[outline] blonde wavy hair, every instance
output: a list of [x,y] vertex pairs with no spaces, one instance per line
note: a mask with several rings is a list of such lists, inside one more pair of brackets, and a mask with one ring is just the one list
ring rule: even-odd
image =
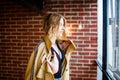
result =
[[60,23],[60,19],[62,18],[64,22],[64,28],[66,25],[66,20],[62,15],[54,13],[51,13],[47,15],[44,19],[44,27],[43,28],[45,32],[47,35],[52,34],[53,34],[54,31],[52,30],[57,27],[58,30]]

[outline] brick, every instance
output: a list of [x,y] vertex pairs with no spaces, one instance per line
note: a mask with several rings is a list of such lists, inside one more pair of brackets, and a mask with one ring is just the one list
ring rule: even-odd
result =
[[77,53],[80,55],[89,55],[89,52],[85,51],[81,51]]
[[75,70],[77,71],[71,71],[71,73],[77,73],[78,74],[83,72],[79,70],[77,70],[79,71]]
[[26,24],[28,23],[25,21],[18,21],[17,24],[23,24],[21,25]]
[[39,24],[39,21],[29,21],[28,24]]
[[25,35],[21,36],[17,36],[17,39],[28,39],[28,36],[23,36]]
[[77,61],[72,59],[78,59],[83,57],[79,56],[74,55],[76,56],[72,55],[71,58],[72,58],[71,62],[74,62]]
[[13,24],[16,24],[16,22],[12,21],[8,22],[5,23],[11,25]]
[[17,49],[16,50],[22,49],[22,47],[18,46],[17,47],[16,46],[12,47],[13,50]]
[[33,26],[29,24],[25,25],[27,24],[21,26],[21,28],[22,28],[26,29],[24,28],[28,29],[33,28]]
[[16,32],[27,32],[28,30],[29,29],[21,28],[16,30],[18,31]]
[[78,62],[84,63],[88,63],[90,61],[86,59],[87,60],[83,59],[85,60],[78,60]]
[[97,57],[98,56],[91,55],[89,56],[85,55],[84,58],[87,59],[96,59]]
[[66,5],[66,8],[76,8],[78,6],[74,4],[72,5]]
[[34,48],[30,47],[23,47],[24,50],[32,50]]
[[32,42],[34,41],[32,39],[23,39],[22,42],[26,43],[27,42],[29,43]]
[[11,35],[21,35],[21,33],[16,32],[12,32],[14,33],[11,33]]
[[79,1],[76,0],[75,1],[71,1],[72,4],[81,4],[85,1],[83,1],[79,0],[81,1],[77,0]]

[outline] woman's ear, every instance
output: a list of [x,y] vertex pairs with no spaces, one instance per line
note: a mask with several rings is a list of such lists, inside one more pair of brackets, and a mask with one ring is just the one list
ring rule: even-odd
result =
[[58,32],[58,27],[54,25],[53,24],[52,29],[53,34],[55,34],[55,36]]
[[52,26],[50,24],[50,27],[48,31],[49,34],[52,34],[53,30]]

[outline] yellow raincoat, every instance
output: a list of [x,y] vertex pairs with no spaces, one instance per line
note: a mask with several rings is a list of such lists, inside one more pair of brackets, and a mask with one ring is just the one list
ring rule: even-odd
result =
[[[33,63],[34,63],[34,67],[33,70],[34,68],[33,80],[54,80],[54,76],[50,67],[48,63],[47,65],[47,63],[45,59],[45,58],[50,59],[51,53],[51,49],[52,43],[46,35],[45,35],[43,39],[43,41],[41,41],[38,47],[36,57],[35,57],[35,49],[31,55],[30,59],[28,63],[25,75],[25,80],[30,80],[30,76],[32,72],[32,67]],[[69,80],[69,66],[70,54],[74,49],[75,51],[75,46],[72,41],[69,40],[71,43],[67,49],[65,55],[65,57],[62,64],[62,80]],[[35,58],[35,62],[34,60],[34,56]],[[68,40],[67,38],[66,40]]]

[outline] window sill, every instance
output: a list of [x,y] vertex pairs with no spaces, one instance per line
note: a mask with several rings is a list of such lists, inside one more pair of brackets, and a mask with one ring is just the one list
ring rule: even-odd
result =
[[[104,70],[102,66],[98,60],[96,60],[96,63],[102,72],[104,76],[105,75],[107,78],[107,80],[115,80],[114,77],[113,77],[105,70]],[[119,78],[118,80],[120,80]]]
[[114,76],[116,80],[120,80],[120,75],[119,77],[120,73],[118,72],[114,72]]

